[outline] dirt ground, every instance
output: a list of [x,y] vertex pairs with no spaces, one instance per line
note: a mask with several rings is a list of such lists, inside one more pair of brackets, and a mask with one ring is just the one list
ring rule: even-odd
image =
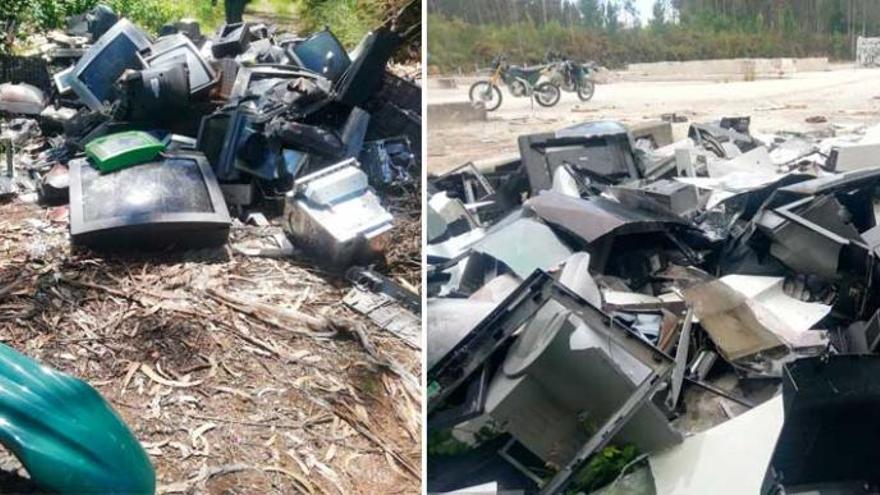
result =
[[[269,237],[269,228],[234,224],[229,244],[218,250],[109,256],[70,247],[65,209],[47,209],[20,198],[0,205],[0,341],[33,358],[89,382],[113,405],[148,451],[156,471],[159,493],[272,494],[374,494],[417,493],[421,484],[420,352],[346,308],[341,301],[350,284],[297,259],[254,258],[240,254],[233,247]],[[419,288],[419,201],[417,195],[391,205],[399,223],[386,274]],[[17,467],[10,457],[0,460],[3,470]]]
[[[561,101],[553,108],[531,107],[527,98],[515,98],[505,91],[501,108],[489,114],[488,122],[470,123],[433,123],[428,121],[428,173],[439,173],[467,162],[517,150],[516,139],[521,134],[543,132],[586,121],[611,119],[629,123],[659,119],[662,114],[674,112],[686,116],[692,122],[739,115],[752,116],[752,132],[805,131],[836,125],[873,124],[880,120],[880,69],[854,69],[849,66],[834,66],[833,71],[800,73],[784,79],[759,80],[750,82],[714,82],[698,81],[660,82],[654,81],[620,82],[598,85],[594,99],[587,103],[580,102],[574,93],[563,93]],[[463,84],[456,89],[429,89],[428,104],[460,101],[467,101],[467,86]],[[674,124],[676,139],[685,137],[689,123]],[[804,120],[813,116],[825,116],[828,123],[810,124]]]

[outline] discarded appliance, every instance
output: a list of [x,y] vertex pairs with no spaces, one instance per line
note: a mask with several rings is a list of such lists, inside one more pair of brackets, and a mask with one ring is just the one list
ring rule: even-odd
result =
[[411,312],[417,315],[421,315],[421,299],[417,294],[406,288],[382,274],[370,268],[355,266],[346,271],[346,278],[350,281],[357,287],[373,292],[385,294],[398,302]]
[[[710,336],[726,359],[743,363],[743,359],[758,355],[783,357],[792,351],[819,354],[828,346],[828,337],[821,332],[810,330],[815,322],[822,318],[831,308],[821,305],[815,309],[808,303],[801,303],[779,295],[778,284],[774,295],[766,280],[744,279],[722,279],[696,284],[682,291],[685,300],[693,307],[701,325]],[[782,372],[771,365],[758,370],[768,374]],[[809,317],[805,320],[797,321],[807,311],[818,311],[818,317]],[[746,295],[736,288],[750,292],[753,296]],[[788,311],[801,314],[790,315]],[[771,284],[779,281],[770,279]],[[789,304],[788,309],[781,304]]]
[[410,184],[413,180],[413,175],[418,166],[416,158],[411,149],[409,141],[406,137],[397,137],[365,143],[359,154],[358,158],[368,175],[372,186],[378,189],[396,185]]
[[417,349],[421,349],[421,301],[417,294],[379,273],[369,268],[353,266],[346,273],[346,277],[355,286],[343,297],[343,302],[352,309],[367,316],[380,327],[399,337],[410,346]]
[[569,257],[572,253],[571,249],[559,241],[551,229],[539,221],[529,218],[517,218],[503,228],[488,232],[485,236],[470,247],[472,251],[489,257],[502,263],[520,278],[525,278],[537,269],[549,270]]
[[192,248],[218,246],[226,242],[231,221],[217,181],[203,154],[192,152],[178,152],[165,155],[162,159],[122,169],[110,174],[101,174],[84,159],[70,160],[70,231],[74,243],[107,249],[139,248],[143,249]]
[[14,84],[4,83],[0,85],[0,111],[13,114],[34,115],[40,114],[48,104],[44,92],[37,87],[24,83]]
[[40,197],[45,204],[56,206],[69,203],[69,171],[67,166],[58,162],[43,177],[40,192]]
[[734,117],[732,118],[723,118],[719,121],[708,123],[695,123],[690,126],[688,136],[698,145],[702,146],[723,158],[731,158],[741,153],[747,152],[759,146],[760,142],[749,134],[750,117]]
[[[681,438],[649,400],[670,376],[673,366],[671,358],[649,345],[621,322],[612,319],[540,271],[535,271],[515,290],[428,370],[428,418],[442,411],[446,401],[457,390],[479,376],[476,372],[488,364],[512,343],[485,398],[486,411],[496,416],[533,452],[561,468],[542,487],[542,493],[557,493],[567,486],[576,470],[596,452],[618,435],[636,441],[649,448],[659,448],[677,443]],[[557,353],[585,353],[603,357],[599,359],[544,359]],[[578,414],[585,406],[590,427],[586,432],[581,428]],[[542,412],[550,414],[556,421],[533,421],[528,418],[542,417]],[[515,335],[524,324],[535,329]],[[587,405],[577,397],[592,397]],[[547,324],[551,325],[556,331],[545,332]],[[534,414],[517,414],[523,410],[532,410]],[[572,373],[581,378],[571,380]],[[549,446],[554,443],[559,452]]]
[[248,47],[251,40],[250,33],[249,24],[238,22],[240,23],[226,24],[218,29],[216,38],[211,46],[212,53],[215,58],[220,58],[238,55],[244,52]]
[[351,59],[341,44],[331,31],[325,29],[313,34],[307,39],[293,43],[289,53],[296,63],[300,66],[321,75],[331,81],[336,82],[351,64]]
[[880,475],[876,468],[878,457],[876,446],[880,433],[875,418],[880,412],[880,389],[873,378],[880,370],[880,355],[833,355],[799,360],[787,365],[782,386],[785,419],[768,467],[764,488],[766,493],[781,490],[787,493],[801,493],[807,490],[843,493],[875,493],[880,485]]
[[67,33],[76,36],[87,36],[92,40],[97,40],[106,32],[118,21],[118,17],[113,10],[109,6],[102,4],[98,4],[86,13],[69,17],[67,21],[68,26]]
[[163,144],[148,133],[141,131],[128,131],[121,133],[107,135],[96,139],[88,143],[85,147],[86,155],[101,172],[105,173],[152,160],[165,148]]
[[758,217],[757,226],[772,240],[769,253],[797,272],[818,275],[830,280],[838,278],[841,267],[857,270],[867,265],[868,252],[857,229],[852,224],[847,222],[842,212],[846,211],[844,206],[833,196],[824,196],[818,199],[808,198],[800,199],[771,210],[766,210]]
[[393,31],[386,26],[382,26],[366,34],[358,46],[353,50],[351,63],[335,82],[333,89],[335,100],[353,106],[361,106],[367,103],[371,96],[382,86],[384,74],[373,69],[378,66],[385,66],[402,41],[402,35]]
[[371,291],[358,287],[353,287],[343,298],[343,303],[353,310],[366,316],[378,326],[397,336],[411,347],[417,349],[421,349],[421,321],[419,317],[402,306],[390,296],[384,293]]
[[869,144],[858,144],[843,146],[833,146],[825,164],[826,169],[839,172],[843,172],[866,168],[873,168],[880,167],[880,143],[873,143]]
[[367,261],[383,255],[388,244],[393,218],[381,205],[377,197],[369,187],[366,174],[360,169],[356,159],[348,159],[297,179],[293,189],[287,196],[284,217],[284,227],[296,245],[305,248],[315,256],[317,261],[342,270],[354,263]]
[[[612,454],[634,444],[640,453],[602,493],[626,493],[623,479],[638,479],[636,492],[662,495],[835,492],[880,492],[870,443],[875,429],[865,423],[876,401],[866,378],[874,375],[873,356],[880,351],[880,320],[877,259],[880,254],[880,166],[869,165],[876,129],[752,136],[747,117],[692,124],[689,137],[659,150],[642,140],[634,154],[622,126],[599,121],[540,136],[520,136],[520,155],[487,158],[428,179],[428,420],[429,436],[450,431],[456,439],[486,423],[500,439],[498,443],[471,436],[477,450],[492,445],[491,462],[506,461],[530,483],[527,493],[555,494],[584,489],[572,483],[593,472],[598,452]],[[467,454],[428,454],[456,472],[434,474],[438,489],[463,488]],[[497,280],[522,281],[512,292]],[[848,451],[847,442],[857,431],[862,434]],[[782,381],[784,398],[774,398]]]
[[782,397],[776,397],[743,414],[710,429],[687,438],[680,444],[650,456],[649,463],[656,495],[699,495],[710,493],[721,495],[758,494],[767,492],[762,489],[764,476],[773,454],[773,447],[783,426],[784,418]]
[[154,470],[144,449],[119,416],[94,388],[82,381],[38,363],[0,343],[0,386],[5,392],[0,399],[0,443],[19,460],[27,471],[32,482],[42,491],[62,494],[109,493],[154,494],[156,484]]
[[189,81],[187,67],[181,62],[176,64],[146,69],[139,71],[125,71],[119,80],[120,92],[120,99],[123,103],[117,111],[120,113],[120,120],[132,121],[153,122],[168,125],[179,119],[179,114],[188,110],[189,98]]
[[552,178],[557,168],[564,167],[582,184],[588,185],[594,182],[601,184],[615,184],[625,180],[634,180],[639,178],[639,172],[634,157],[629,133],[625,127],[619,123],[603,121],[569,127],[552,133],[528,135],[519,137],[519,146],[533,195],[552,187]]
[[78,61],[69,80],[69,85],[84,103],[93,110],[105,110],[107,103],[115,100],[117,96],[114,83],[123,72],[128,69],[140,70],[145,68],[139,52],[149,47],[150,41],[148,36],[126,19],[121,19],[101,37]]
[[179,64],[182,57],[185,61],[189,80],[188,91],[193,94],[198,94],[210,88],[216,81],[217,77],[213,68],[204,59],[198,49],[188,37],[183,34],[174,34],[157,39],[150,49],[150,54],[144,59],[151,68],[159,68],[171,64]]
[[611,188],[611,194],[624,204],[633,208],[641,208],[646,210],[669,215],[686,216],[697,212],[700,204],[696,186],[672,180],[658,180],[642,187],[626,186]]

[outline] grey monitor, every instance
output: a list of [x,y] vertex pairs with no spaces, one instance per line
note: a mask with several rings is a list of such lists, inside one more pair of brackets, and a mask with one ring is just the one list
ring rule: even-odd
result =
[[186,58],[186,64],[189,70],[190,94],[198,94],[212,86],[216,81],[216,75],[214,71],[201,55],[199,51],[189,38],[183,34],[173,34],[158,39],[151,49],[150,54],[145,60],[150,67],[155,68],[173,64],[182,56]]
[[115,82],[126,69],[139,70],[145,68],[138,52],[147,48],[151,44],[148,36],[126,19],[121,19],[106,32],[99,39],[83,56],[77,63],[69,80],[70,87],[91,110],[104,110],[105,104],[116,98]]

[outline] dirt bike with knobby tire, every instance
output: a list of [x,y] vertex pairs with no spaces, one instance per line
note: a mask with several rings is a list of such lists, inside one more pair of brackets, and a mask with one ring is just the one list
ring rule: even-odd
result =
[[507,87],[511,95],[515,97],[529,97],[543,107],[552,107],[560,101],[561,93],[558,87],[546,79],[552,67],[548,64],[528,67],[511,65],[505,62],[503,58],[497,57],[493,63],[492,75],[486,80],[477,81],[469,88],[469,99],[472,104],[481,103],[487,111],[494,111],[499,108],[503,100],[503,95],[500,87],[503,85]]

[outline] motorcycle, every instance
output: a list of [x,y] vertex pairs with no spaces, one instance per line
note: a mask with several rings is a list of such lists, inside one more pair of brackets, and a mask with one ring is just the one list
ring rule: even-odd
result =
[[493,61],[493,72],[489,79],[476,82],[469,88],[469,96],[471,103],[482,102],[487,111],[495,111],[502,103],[502,93],[499,86],[503,84],[507,86],[511,94],[516,97],[532,97],[540,106],[551,107],[560,101],[561,93],[558,87],[544,80],[552,68],[550,64],[528,67],[511,65],[505,62],[503,58],[499,57]]
[[560,57],[551,62],[553,70],[549,77],[549,81],[561,89],[568,92],[576,92],[580,100],[586,102],[590,100],[594,96],[595,90],[595,85],[591,77],[591,73],[595,71],[595,64],[591,62],[583,64],[577,63],[570,59],[564,57]]

